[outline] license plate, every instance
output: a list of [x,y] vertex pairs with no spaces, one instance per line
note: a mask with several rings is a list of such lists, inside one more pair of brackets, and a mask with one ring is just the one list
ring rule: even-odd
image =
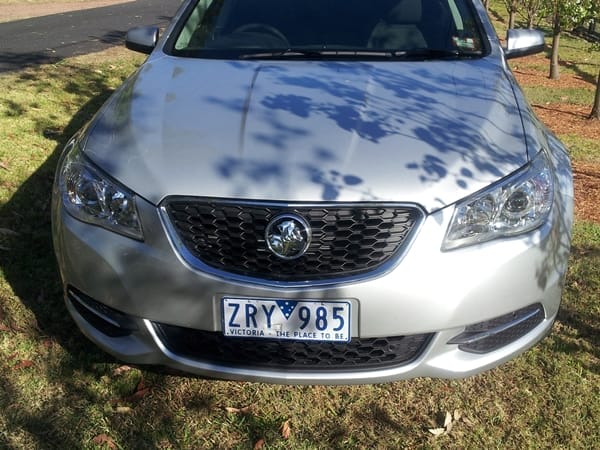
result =
[[348,301],[275,300],[236,298],[223,298],[222,302],[223,310],[223,332],[225,336],[236,337],[315,341],[348,342],[350,338],[350,329],[351,307]]

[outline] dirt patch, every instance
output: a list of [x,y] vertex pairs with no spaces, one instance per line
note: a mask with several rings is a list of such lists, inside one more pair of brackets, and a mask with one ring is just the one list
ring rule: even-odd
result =
[[[600,120],[589,120],[588,117],[591,107],[568,104],[551,104],[549,105],[533,105],[536,114],[555,134],[575,134],[600,142]],[[600,177],[600,164],[594,163],[583,164],[579,163],[573,163],[575,202],[575,214],[580,219],[600,223]]]
[[[600,121],[588,119],[591,109],[591,105],[578,105],[566,103],[550,103],[546,104],[531,104],[538,117],[557,135],[574,134],[596,141],[600,143]],[[511,69],[520,85],[527,86],[542,86],[553,89],[562,88],[584,89],[590,91],[595,90],[595,81],[587,80],[580,76],[570,73],[562,73],[559,80],[550,80],[546,71],[539,70],[543,67],[547,67],[549,63],[546,57],[542,55],[533,55],[514,62]],[[600,163],[573,163],[575,206],[575,213],[578,219],[600,223],[600,168]],[[569,65],[569,61],[563,61],[563,65]]]
[[580,164],[573,164],[575,200],[575,213],[578,218],[581,219],[600,223],[600,187],[600,164]]
[[130,2],[135,0],[83,0],[78,1],[37,3],[22,3],[0,4],[0,22],[6,22],[67,12],[80,10],[97,8],[101,7]]
[[588,118],[591,111],[591,105],[587,106],[560,103],[543,105],[533,104],[532,106],[536,114],[544,123],[549,128],[558,135],[563,134],[576,134],[586,138],[596,140],[600,143],[600,121],[596,120],[589,120]]
[[[511,64],[511,69],[520,85],[527,86],[541,86],[551,88],[569,88],[593,90],[595,87],[595,80],[586,79],[581,76],[568,73],[562,72],[559,80],[553,80],[548,78],[549,66],[549,61],[544,55],[534,55],[517,60]],[[568,61],[562,61],[560,65],[569,66],[575,64]],[[548,70],[541,71],[539,67],[546,67]]]
[[542,74],[541,72],[525,68],[521,69],[517,68],[513,68],[512,71],[521,86],[542,86],[550,88],[571,88],[593,90],[594,85],[580,76],[568,74],[561,74],[560,79],[558,80],[549,79],[547,74]]

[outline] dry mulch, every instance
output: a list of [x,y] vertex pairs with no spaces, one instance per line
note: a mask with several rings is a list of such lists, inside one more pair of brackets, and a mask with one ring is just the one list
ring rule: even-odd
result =
[[[596,80],[587,80],[580,76],[562,72],[559,80],[553,80],[548,78],[549,70],[549,60],[543,55],[539,54],[515,60],[511,65],[511,69],[520,84],[524,86],[542,86],[550,88],[567,88],[586,89],[591,90],[595,89],[595,84]],[[597,65],[599,61],[594,57],[594,54],[590,54],[590,59],[584,64]],[[576,64],[569,61],[560,61],[563,65]],[[541,66],[547,67],[547,71],[541,71],[537,69]]]
[[[557,102],[548,104],[533,104],[532,106],[537,116],[557,135],[566,134],[575,134],[597,141],[600,147],[600,121],[588,119],[592,105],[586,106]],[[578,218],[600,223],[600,163],[573,163],[575,201],[575,213]],[[572,88],[594,90],[595,84],[579,76],[571,74],[561,74],[560,80],[552,80],[548,78],[547,74],[533,69],[533,65],[547,65],[548,61],[542,56],[536,55],[518,61],[512,68],[513,73],[521,85],[532,85],[556,88]]]
[[600,223],[600,165],[596,164],[573,164],[573,169],[575,188],[575,210],[577,218]]
[[[550,105],[533,105],[535,111],[539,118],[556,134],[575,134],[596,140],[600,147],[600,120],[589,120],[588,116],[591,108],[568,104],[552,104]],[[575,199],[575,213],[578,218],[600,223],[600,163],[573,163]]]
[[[540,119],[556,134],[577,134],[590,139],[600,140],[600,121],[592,121],[588,120],[592,105],[575,105],[561,102],[562,98],[557,98],[555,103],[543,104],[533,104],[532,106]],[[542,86],[550,88],[568,88],[585,89],[593,92],[596,87],[595,81],[587,80],[580,76],[568,73],[563,73],[559,80],[550,80],[546,72],[542,72],[534,68],[543,65],[548,65],[548,61],[543,55],[535,55],[517,60],[512,67],[512,71],[520,85],[527,86]]]
[[596,87],[594,84],[580,76],[569,74],[561,74],[561,75],[559,80],[553,80],[548,77],[548,74],[544,73],[528,68],[521,68],[517,67],[511,70],[517,79],[520,85],[527,86],[542,86],[550,88],[571,88],[592,90]]
[[552,131],[558,135],[563,134],[575,134],[590,139],[596,140],[600,143],[600,120],[589,120],[588,118],[591,111],[591,105],[587,106],[577,105],[563,103],[541,104],[531,104],[536,114]]

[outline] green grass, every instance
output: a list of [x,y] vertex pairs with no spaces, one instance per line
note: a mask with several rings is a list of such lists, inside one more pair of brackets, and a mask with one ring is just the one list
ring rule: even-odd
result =
[[[372,448],[600,448],[600,224],[580,222],[575,227],[571,262],[561,311],[553,333],[533,349],[501,367],[465,380],[421,379],[373,386],[309,387],[214,381],[170,375],[141,368],[119,370],[122,365],[85,340],[69,318],[63,305],[49,229],[49,196],[57,155],[66,141],[93,113],[123,79],[132,72],[142,59],[118,52],[107,56],[96,55],[0,76],[0,254],[0,448],[22,449],[41,448],[102,448],[101,440],[117,448],[251,448],[262,438],[268,448],[321,449]],[[561,136],[571,147],[574,160],[600,163],[598,143],[575,136]],[[450,433],[436,437],[427,430],[442,427],[446,412],[461,412]],[[290,438],[282,437],[282,425],[289,422]]]
[[574,161],[585,163],[594,163],[598,164],[600,161],[600,144],[595,140],[586,138],[573,134],[565,134],[560,136],[562,142],[566,145],[569,150],[571,157]]
[[542,105],[563,103],[567,103],[577,105],[589,105],[591,111],[591,107],[594,97],[594,90],[590,89],[564,88],[549,88],[541,86],[522,86],[523,89],[530,103],[534,105]]
[[[589,83],[589,89],[594,90],[600,65],[600,51],[592,51],[591,43],[565,31],[561,35],[559,46],[559,61],[561,74],[577,76]],[[511,60],[511,65],[540,71],[544,74],[548,74],[550,69],[550,57],[552,42],[552,32],[547,23],[542,21],[537,28],[543,30],[546,36],[545,60],[538,60],[533,64],[524,62],[520,59]],[[491,0],[489,10],[490,16],[500,38],[505,38],[507,27],[507,14],[504,0]],[[547,94],[555,100],[561,96],[560,90],[555,93],[550,88]],[[517,27],[526,27],[525,23],[519,21],[517,16]],[[574,93],[576,104],[581,101],[578,95]],[[587,98],[588,94],[586,92],[583,96]],[[567,95],[574,95],[567,91]],[[593,100],[593,90],[591,94]]]

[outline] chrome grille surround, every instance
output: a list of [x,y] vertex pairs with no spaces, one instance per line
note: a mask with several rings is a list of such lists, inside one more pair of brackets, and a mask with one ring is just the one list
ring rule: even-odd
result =
[[[414,239],[425,217],[423,209],[413,204],[385,203],[288,203],[228,200],[193,197],[169,197],[161,204],[161,217],[172,243],[187,264],[193,268],[227,279],[276,286],[301,286],[308,281],[313,285],[328,285],[378,276],[392,269],[405,253]],[[312,240],[305,254],[300,258],[290,261],[281,260],[271,253],[265,240],[265,230],[271,220],[282,214],[294,214],[304,218],[311,227]]]

